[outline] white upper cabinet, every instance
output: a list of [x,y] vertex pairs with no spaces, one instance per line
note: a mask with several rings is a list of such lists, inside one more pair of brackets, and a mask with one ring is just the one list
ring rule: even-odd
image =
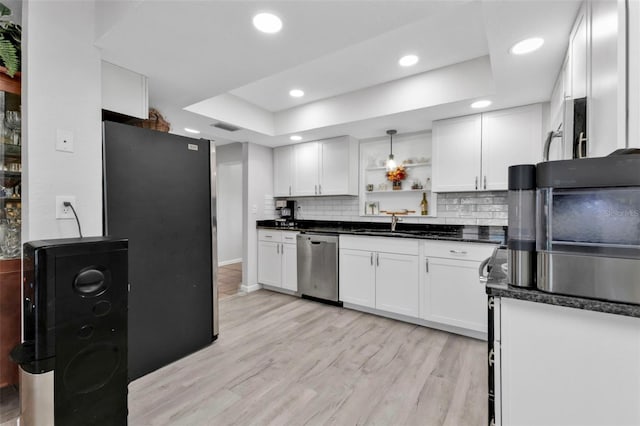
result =
[[343,136],[324,140],[299,144],[287,147],[275,148],[274,153],[274,196],[313,196],[336,195],[357,195],[358,159],[358,141],[350,136]]
[[293,176],[293,195],[298,196],[318,195],[318,174],[319,170],[318,149],[318,142],[310,142],[293,146],[294,155]]
[[570,98],[575,99],[587,96],[587,19],[584,4],[579,14],[570,35],[570,41],[569,45],[571,62],[570,63],[570,73],[571,77]]
[[508,167],[517,164],[534,164],[542,160],[542,108],[539,104],[433,122],[433,192],[456,192],[482,190],[507,190]]
[[539,104],[482,114],[482,190],[503,190],[508,188],[508,167],[517,164],[534,164],[542,160],[542,108]]
[[293,146],[285,146],[283,147],[274,148],[274,153],[273,162],[274,195],[278,197],[292,196],[292,177],[293,155]]
[[[342,195],[346,194],[357,195],[357,142],[351,138],[340,137],[319,141],[320,159],[319,195]],[[356,167],[351,166],[355,158]]]
[[478,189],[481,163],[481,115],[474,115],[433,122],[433,165],[432,188],[433,192],[447,192],[472,191]]
[[148,80],[146,76],[137,73],[102,60],[101,69],[102,108],[111,111],[143,119],[148,119]]

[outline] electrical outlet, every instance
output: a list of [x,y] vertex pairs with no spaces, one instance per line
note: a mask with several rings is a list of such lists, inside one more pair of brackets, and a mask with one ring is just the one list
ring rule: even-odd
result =
[[64,206],[64,201],[69,202],[77,209],[76,200],[76,196],[56,196],[56,219],[75,219],[75,216],[71,207]]

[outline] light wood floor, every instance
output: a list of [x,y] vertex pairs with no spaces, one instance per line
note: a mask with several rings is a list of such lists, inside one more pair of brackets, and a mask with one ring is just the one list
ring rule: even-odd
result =
[[354,425],[366,424],[389,425],[447,425],[458,426],[486,424],[486,342],[267,291],[263,291],[227,298],[220,302],[220,336],[217,343],[133,382],[129,385],[129,425],[297,425],[312,424]]
[[242,263],[241,262],[218,267],[217,284],[218,282],[218,294],[219,300],[231,296],[236,295],[240,290],[242,279]]

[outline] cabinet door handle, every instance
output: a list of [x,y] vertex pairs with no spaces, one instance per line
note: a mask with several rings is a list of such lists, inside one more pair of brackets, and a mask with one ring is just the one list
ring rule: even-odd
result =
[[322,190],[321,185],[318,185],[318,192],[321,196],[322,193]]
[[584,137],[584,132],[580,132],[579,136],[578,145],[578,158],[583,158],[586,156],[584,155],[583,154],[583,143],[586,143],[588,138]]
[[376,253],[376,266],[379,266],[379,253]]
[[280,250],[280,245],[278,244],[276,245],[277,253],[278,255],[280,253],[279,248]]
[[485,174],[484,179],[484,188],[486,191],[487,187],[487,178]]
[[466,255],[467,253],[467,251],[461,250],[452,250],[454,249],[450,250],[450,253],[455,254]]
[[476,176],[475,179],[475,189],[478,190],[478,176]]
[[428,257],[425,261],[425,272],[428,273],[429,273],[429,262]]
[[318,190],[317,185],[314,185],[314,192],[316,196],[318,194]]
[[284,246],[281,242],[281,246],[280,253],[282,256],[284,253]]
[[373,252],[371,252],[370,255],[370,263],[372,267],[373,265]]
[[291,185],[289,185],[289,196],[291,196]]

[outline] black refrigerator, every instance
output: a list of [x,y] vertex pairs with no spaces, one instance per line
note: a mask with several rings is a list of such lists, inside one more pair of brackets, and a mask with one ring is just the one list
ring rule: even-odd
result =
[[217,320],[215,182],[215,148],[212,142],[202,139],[198,140],[123,124],[105,121],[103,125],[103,155],[104,227],[105,235],[129,239],[129,282],[128,373],[130,381],[157,369],[206,346],[217,338],[218,330]]

